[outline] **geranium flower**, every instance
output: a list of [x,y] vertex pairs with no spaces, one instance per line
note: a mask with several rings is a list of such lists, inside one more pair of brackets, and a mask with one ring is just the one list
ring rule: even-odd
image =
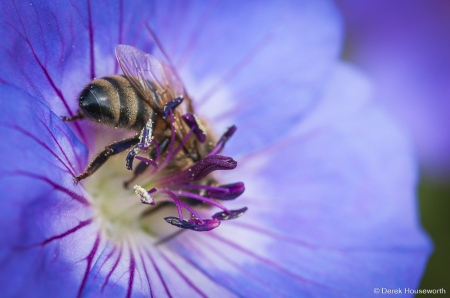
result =
[[[1,66],[0,71],[1,107],[0,188],[2,195],[0,249],[0,287],[4,297],[150,297],[210,297],[315,296],[320,297],[369,296],[376,288],[416,287],[430,251],[430,242],[418,224],[415,190],[417,171],[411,144],[394,122],[371,99],[370,83],[354,67],[338,61],[343,31],[339,14],[330,1],[243,2],[145,1],[141,3],[78,1],[20,3],[11,1],[1,3]],[[249,212],[208,232],[187,231],[170,238],[178,229],[165,222],[164,217],[176,215],[176,207],[166,208],[142,219],[142,212],[147,210],[132,191],[123,189],[122,183],[131,176],[125,167],[125,155],[109,162],[85,182],[75,185],[72,178],[84,170],[90,158],[111,141],[128,133],[93,125],[87,121],[64,123],[59,116],[75,116],[79,92],[94,78],[120,73],[114,54],[115,45],[126,44],[154,54],[157,49],[145,26],[145,21],[152,28],[178,71],[195,106],[195,111],[219,137],[230,124],[238,128],[222,153],[238,162],[235,170],[212,173],[223,184],[239,181],[245,182],[245,192],[237,199],[223,204],[231,211],[247,205]]]
[[448,81],[450,77],[450,34],[449,25],[450,2],[445,0],[431,1],[372,1],[365,3],[358,1],[338,0],[337,3],[341,6],[347,26],[348,42],[346,57],[362,66],[373,78],[377,85],[378,100],[386,106],[412,134],[418,150],[422,168],[426,174],[436,178],[440,175],[450,175],[450,135],[448,131],[450,110]]

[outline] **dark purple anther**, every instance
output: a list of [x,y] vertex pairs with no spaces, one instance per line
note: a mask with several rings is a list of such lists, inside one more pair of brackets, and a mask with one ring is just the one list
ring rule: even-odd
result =
[[161,187],[172,186],[190,183],[190,182],[197,181],[202,179],[212,172],[216,170],[232,170],[237,166],[237,162],[232,159],[232,158],[220,155],[212,155],[204,158],[196,163],[191,167],[187,169],[182,171],[165,177],[160,179],[159,183]]
[[203,220],[203,224],[200,220],[196,219],[184,220],[180,220],[179,218],[173,217],[166,217],[165,220],[169,223],[180,228],[188,229],[196,231],[208,231],[213,229],[219,226],[220,225],[220,221],[215,219],[209,219]]
[[221,220],[225,220],[234,219],[244,214],[248,209],[247,207],[244,207],[238,210],[230,210],[228,211],[232,214],[229,214],[225,212],[219,212],[213,215],[213,219]]
[[230,127],[229,127],[222,136],[217,143],[216,147],[207,155],[213,155],[219,153],[224,147],[229,138],[232,136],[237,129],[238,128],[234,125]]
[[223,143],[222,147],[230,137],[234,134],[237,129],[238,128],[234,125],[230,127],[229,127],[222,136],[219,140],[218,143],[224,142]]
[[245,190],[245,188],[244,183],[240,182],[231,184],[223,185],[218,187],[225,190],[228,190],[228,192],[223,192],[215,190],[212,190],[208,191],[208,196],[215,199],[222,200],[232,200],[236,198],[242,194]]
[[180,105],[183,101],[184,100],[184,96],[181,96],[165,104],[162,110],[162,117],[166,120],[170,113],[169,111],[171,110],[174,111],[174,109]]
[[132,149],[131,149],[126,158],[126,166],[128,170],[132,170],[132,167],[133,161],[136,155],[141,151],[142,145],[143,144],[139,143]]
[[195,115],[191,114],[186,114],[182,116],[182,118],[189,128],[194,129],[193,131],[197,138],[203,144],[206,140],[206,131],[204,127],[200,121]]

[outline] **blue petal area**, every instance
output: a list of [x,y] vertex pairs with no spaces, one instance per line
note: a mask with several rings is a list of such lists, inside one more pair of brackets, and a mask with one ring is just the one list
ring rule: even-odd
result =
[[223,181],[231,181],[237,177],[246,177],[246,191],[239,199],[227,203],[227,208],[249,207],[249,211],[237,220],[223,222],[220,228],[211,233],[177,238],[171,244],[174,251],[195,264],[201,272],[230,290],[245,296],[267,296],[267,292],[274,296],[329,297],[367,297],[372,295],[374,287],[399,288],[416,288],[431,250],[431,243],[421,228],[417,216],[417,203],[414,191],[417,179],[417,168],[411,143],[402,131],[381,108],[371,101],[370,84],[349,65],[338,65],[327,87],[326,92],[308,118],[294,129],[289,138],[241,162],[233,173],[222,173]]
[[[67,1],[55,3],[47,1],[33,1],[29,2],[13,1],[3,1],[0,5],[0,33],[3,37],[0,41],[0,57],[2,57],[2,66],[0,70],[0,81],[22,89],[43,102],[55,113],[60,116],[75,115],[78,105],[77,99],[83,87],[94,78],[115,74],[120,72],[114,51],[117,44],[121,43],[134,45],[146,51],[150,50],[151,41],[142,21],[150,19],[151,7],[150,1],[135,2],[131,5],[120,1]],[[79,138],[87,145],[89,137],[83,128],[87,124],[70,124]]]
[[188,93],[193,99],[199,114],[212,121],[215,132],[219,135],[230,125],[235,124],[239,130],[227,147],[234,155],[254,152],[282,138],[287,130],[302,118],[319,95],[321,85],[340,52],[342,29],[340,17],[335,8],[329,1],[301,1],[211,1],[205,6],[203,2],[183,1],[178,5],[165,1],[157,1],[155,5],[155,14],[151,24],[173,64],[180,74],[186,85]]
[[86,164],[87,150],[75,137],[69,128],[42,103],[22,90],[0,83],[0,93],[2,97],[15,100],[1,100],[2,117],[0,124],[0,134],[2,138],[0,160],[0,187],[2,194],[2,207],[0,213],[0,224],[2,231],[0,238],[1,247],[0,254],[1,271],[0,286],[5,297],[29,297],[44,296],[49,293],[56,296],[64,296],[69,292],[76,293],[80,286],[92,253],[98,242],[98,225],[92,220],[93,214],[88,201],[80,186],[75,186],[72,180],[74,173],[79,172]]

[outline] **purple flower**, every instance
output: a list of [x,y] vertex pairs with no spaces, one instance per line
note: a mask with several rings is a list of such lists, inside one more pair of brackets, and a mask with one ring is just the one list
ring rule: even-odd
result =
[[[0,187],[3,202],[0,214],[0,287],[5,297],[192,297],[247,297],[280,296],[316,297],[370,296],[375,287],[416,287],[430,251],[430,242],[419,226],[414,191],[417,171],[411,145],[403,133],[371,98],[370,85],[361,73],[339,60],[342,32],[341,20],[336,8],[328,1],[244,2],[156,1],[139,3],[78,1],[53,4],[8,2],[1,3],[1,63],[0,72],[1,106]],[[87,120],[66,124],[58,116],[74,116],[77,109],[77,98],[84,86],[95,78],[119,73],[120,69],[114,55],[115,45],[126,44],[158,55],[144,21],[152,28],[178,71],[195,106],[195,115],[207,120],[206,127],[218,137],[218,147],[227,157],[213,154],[191,168],[198,179],[211,174],[224,185],[206,191],[207,196],[224,200],[228,213],[216,207],[206,209],[192,205],[196,212],[210,215],[202,223],[199,218],[180,221],[175,207],[152,210],[154,188],[146,194],[138,187],[142,204],[132,190],[123,189],[122,183],[130,177],[123,154],[111,161],[84,182],[74,185],[73,177],[83,172],[90,158],[112,141],[131,133],[93,125]],[[179,171],[158,181],[164,188],[190,184],[186,171]],[[183,231],[167,223],[194,230],[216,228],[208,232],[187,231],[174,236],[172,232]],[[241,215],[246,210],[243,206],[249,207],[244,216],[218,224],[221,220]],[[188,116],[192,130],[198,129],[195,118]],[[233,170],[211,172],[216,166]],[[229,196],[221,196],[222,189],[228,191]]]
[[426,173],[434,176],[441,175],[450,175],[450,135],[449,130],[450,122],[450,91],[448,84],[450,77],[450,17],[450,2],[445,0],[427,1],[414,0],[392,1],[387,0],[375,1],[336,0],[342,9],[347,27],[348,37],[347,58],[360,64],[374,79],[378,87],[378,99],[400,120],[402,124],[410,130],[417,146],[422,168]]

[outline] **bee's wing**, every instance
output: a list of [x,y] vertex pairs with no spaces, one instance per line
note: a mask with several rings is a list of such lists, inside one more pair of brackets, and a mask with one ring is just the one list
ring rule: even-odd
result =
[[177,97],[182,95],[186,95],[184,88],[177,75],[170,65],[158,60],[158,59],[131,46],[125,45],[117,45],[115,51],[117,60],[123,72],[134,88],[137,90],[141,97],[149,101],[152,106],[161,108],[164,104]]

